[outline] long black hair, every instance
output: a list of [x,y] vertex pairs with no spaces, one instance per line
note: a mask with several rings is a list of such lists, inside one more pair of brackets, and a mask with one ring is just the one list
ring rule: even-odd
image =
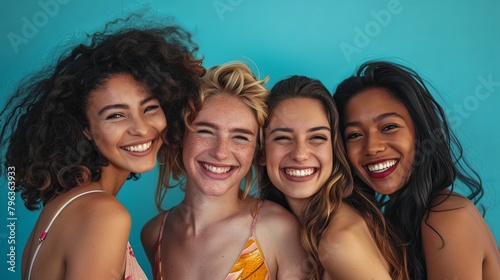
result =
[[[369,88],[383,88],[406,107],[413,121],[415,132],[415,157],[412,167],[412,172],[408,182],[398,194],[397,198],[388,202],[386,196],[379,196],[379,205],[385,207],[384,212],[388,220],[392,223],[407,246],[408,263],[411,277],[415,279],[426,279],[426,269],[421,237],[421,224],[426,214],[431,211],[436,197],[444,190],[450,188],[453,192],[457,180],[464,184],[469,193],[467,197],[476,204],[483,195],[482,183],[480,178],[463,157],[463,149],[456,136],[451,129],[444,111],[431,94],[422,78],[413,70],[405,66],[389,62],[378,61],[363,63],[354,75],[339,84],[334,94],[334,98],[338,108],[341,122],[344,122],[345,108],[350,99],[358,93]],[[367,185],[359,179],[355,178],[355,183],[367,189]]]

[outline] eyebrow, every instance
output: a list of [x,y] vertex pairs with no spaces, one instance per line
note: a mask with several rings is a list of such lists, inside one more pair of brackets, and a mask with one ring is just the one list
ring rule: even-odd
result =
[[[113,104],[103,107],[98,113],[98,115],[102,115],[104,113],[108,110],[115,109],[129,109],[129,106],[125,104]],[[154,99],[157,99],[153,96],[150,96],[150,97],[143,99],[140,103],[141,106]]]
[[[375,122],[383,120],[390,117],[395,117],[405,120],[401,115],[394,112],[388,112],[390,113],[385,113],[378,116],[373,119]],[[344,124],[344,128],[355,126],[361,126],[361,123],[359,122],[348,122]]]
[[[230,130],[230,132],[235,133],[240,133],[250,135],[255,135],[251,130],[243,128],[234,128]],[[213,129],[217,129],[219,127],[214,124],[209,122],[196,122],[192,125],[209,127]]]
[[[293,131],[293,129],[292,128],[284,127],[274,128],[270,133],[270,135],[276,132],[283,132],[292,133]],[[319,127],[314,127],[307,130],[308,133],[317,131],[322,130],[326,130],[330,132],[331,130],[329,127],[325,126],[317,126]]]

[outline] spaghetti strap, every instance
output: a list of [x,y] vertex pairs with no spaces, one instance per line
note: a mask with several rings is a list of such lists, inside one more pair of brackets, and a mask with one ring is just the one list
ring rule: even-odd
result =
[[256,235],[255,230],[259,212],[264,202],[263,200],[258,200],[252,213],[253,219],[251,234],[238,259],[231,269],[225,280],[240,279],[270,279],[269,271],[269,267],[266,262],[261,248]]
[[164,217],[163,217],[160,230],[158,239],[158,243],[161,244],[163,232],[164,227],[166,219],[168,215],[168,211],[164,213]]
[[252,215],[253,217],[253,219],[251,231],[252,235],[256,234],[255,233],[255,229],[257,221],[259,211],[263,204],[263,200],[258,200],[258,202],[256,206]]
[[171,211],[169,210],[163,214],[163,217],[160,229],[158,236],[156,247],[156,250],[153,263],[153,269],[152,267],[153,273],[153,279],[157,280],[161,280],[162,278],[161,263],[161,250],[162,238],[165,224],[168,214]]
[[33,256],[31,262],[28,274],[28,280],[30,280],[31,274],[32,269],[36,258],[41,246],[46,238],[49,230],[51,227],[53,223],[62,211],[63,209],[67,207],[67,205],[74,201],[76,199],[84,195],[92,193],[101,192],[105,192],[102,190],[92,190],[90,191],[84,192],[75,196],[70,199],[65,203],[63,205],[56,213],[45,230],[42,232],[39,238],[37,247]]
[[[258,200],[251,213],[253,219],[252,224],[251,233],[237,260],[229,272],[225,280],[236,279],[270,279],[269,271],[269,267],[266,262],[260,245],[255,234],[255,230],[259,212],[264,202],[263,200]],[[162,224],[161,222],[160,230],[158,237],[154,259],[153,268],[153,280],[162,280],[161,259],[161,248],[163,232],[168,214],[173,209],[171,209],[163,213]]]

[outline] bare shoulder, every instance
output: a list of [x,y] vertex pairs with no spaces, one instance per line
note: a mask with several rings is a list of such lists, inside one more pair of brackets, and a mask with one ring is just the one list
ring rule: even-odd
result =
[[115,235],[123,233],[124,236],[128,237],[131,225],[131,218],[129,213],[125,207],[121,204],[117,198],[112,195],[105,193],[95,193],[86,195],[74,202],[78,203],[73,210],[74,214],[73,218],[78,221],[79,227],[79,232],[83,235],[87,234],[87,229],[92,229],[95,234],[110,235],[115,234]]
[[428,237],[441,239],[437,233],[447,235],[456,236],[457,231],[464,233],[477,233],[479,231],[483,230],[484,220],[481,214],[475,205],[468,199],[458,194],[451,193],[439,195],[434,201],[431,209],[424,218],[422,222],[422,234],[423,238]]
[[466,198],[458,194],[452,193],[448,193],[438,196],[435,200],[432,208],[422,221],[421,225],[422,243],[426,261],[428,277],[434,279],[441,279],[452,278],[457,275],[461,275],[465,279],[490,279],[485,275],[496,275],[493,280],[500,275],[500,260],[495,239],[485,220],[474,204]]
[[[98,193],[89,194],[81,198],[86,199],[92,202],[85,207],[90,212],[98,212],[104,215],[104,216],[112,214],[126,215],[129,216],[126,208],[122,204],[115,196],[106,193],[96,192]],[[108,211],[103,211],[105,209]],[[106,213],[109,212],[110,214]]]
[[366,223],[361,215],[349,205],[343,204],[332,219],[324,231],[320,243],[320,250],[330,250],[335,247],[335,253],[343,253],[343,251],[351,251],[352,246],[357,246],[361,244],[366,243],[366,239],[370,237]]
[[356,229],[362,228],[366,228],[366,223],[364,219],[360,213],[354,208],[346,203],[342,203],[332,219],[327,229],[338,232],[351,233],[356,232]]
[[300,225],[296,217],[290,212],[281,206],[273,202],[265,200],[262,205],[258,215],[258,220],[255,231],[265,257],[268,267],[273,279],[304,279],[306,274],[307,266],[307,256],[300,239]]
[[161,227],[162,223],[166,213],[168,213],[168,211],[166,212],[162,212],[155,216],[147,222],[144,225],[141,231],[141,236],[143,236],[147,237],[151,235],[156,235],[157,237]]
[[262,205],[258,215],[259,224],[265,225],[269,225],[270,228],[273,228],[273,231],[279,228],[283,228],[285,231],[291,229],[299,228],[300,226],[296,217],[289,211],[284,208],[280,205],[274,202],[265,200]]
[[157,215],[147,222],[143,227],[140,235],[143,248],[151,264],[153,263],[154,253],[155,255],[156,245],[159,237],[161,226],[165,216],[167,212],[163,212]]
[[387,265],[380,257],[379,250],[363,217],[354,209],[350,205],[343,204],[342,206],[332,219],[323,234],[319,244],[318,253],[321,263],[328,275],[334,279],[390,279]]
[[[105,193],[93,193],[84,196],[73,202],[71,213],[73,215],[72,220],[66,222],[65,225],[72,224],[78,224],[78,227],[73,227],[71,232],[65,230],[65,240],[60,242],[71,248],[67,255],[66,262],[67,266],[66,275],[67,279],[74,279],[83,277],[89,279],[110,279],[112,274],[123,274],[123,259],[126,252],[131,225],[131,218],[126,208],[112,195]],[[88,267],[94,268],[90,271]]]
[[471,208],[475,208],[475,206],[470,200],[463,196],[457,193],[446,191],[444,191],[435,198],[432,203],[432,211],[445,211],[455,209],[466,208],[470,207]]

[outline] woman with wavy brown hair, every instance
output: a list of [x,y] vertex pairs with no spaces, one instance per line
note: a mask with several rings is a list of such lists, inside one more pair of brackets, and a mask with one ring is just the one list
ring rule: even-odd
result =
[[135,258],[128,241],[131,225],[130,215],[116,197],[126,180],[154,168],[158,151],[163,146],[162,138],[166,125],[175,122],[175,106],[198,92],[198,78],[205,70],[194,56],[197,46],[191,42],[190,34],[179,27],[161,25],[137,28],[128,28],[139,16],[133,15],[126,19],[112,22],[101,32],[96,33],[61,56],[55,65],[25,79],[19,86],[1,113],[6,121],[1,130],[2,147],[6,146],[4,167],[6,172],[15,171],[15,191],[20,192],[27,208],[33,210],[43,207],[25,247],[21,268],[22,279],[147,279]]
[[262,177],[264,195],[269,199],[279,203],[292,211],[299,219],[302,225],[302,243],[308,253],[313,270],[306,279],[407,279],[403,251],[395,247],[397,239],[385,222],[384,217],[366,193],[362,190],[354,187],[350,168],[344,150],[343,142],[340,135],[337,109],[329,92],[320,81],[303,76],[292,76],[277,83],[271,90],[267,103],[269,107],[269,118],[265,126],[265,143],[261,163],[265,167]]

